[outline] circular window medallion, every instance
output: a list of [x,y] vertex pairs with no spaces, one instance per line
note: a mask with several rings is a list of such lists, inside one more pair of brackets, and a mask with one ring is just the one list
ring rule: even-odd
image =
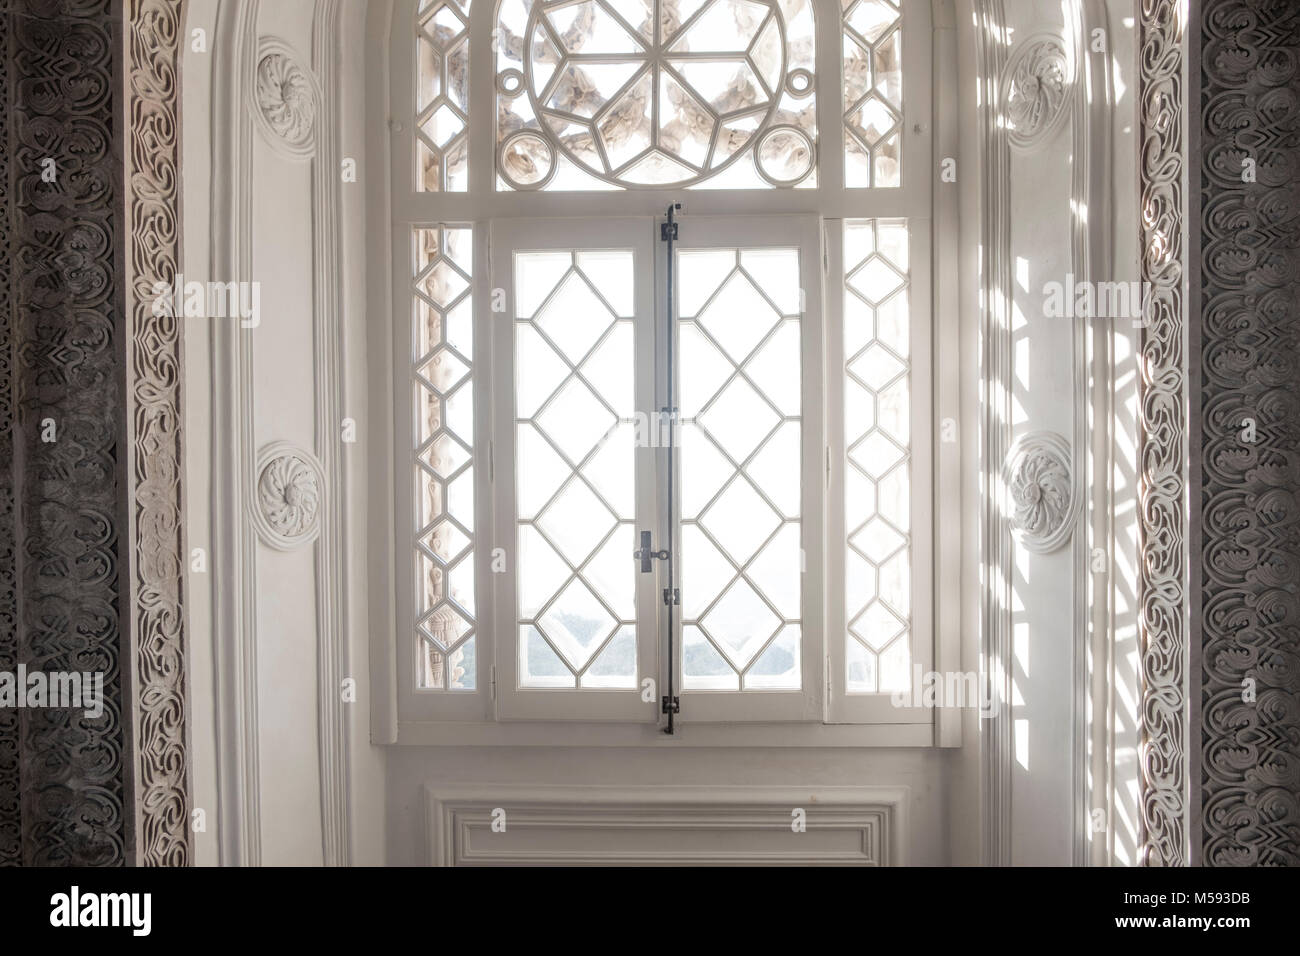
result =
[[[593,0],[543,0],[532,5],[523,39],[523,69],[530,105],[553,148],[582,170],[610,184],[631,188],[693,185],[715,175],[738,160],[769,131],[787,80],[787,26],[781,0],[705,0],[688,4],[673,0],[646,0],[644,12],[639,6]],[[521,188],[537,188],[544,177],[504,165],[538,163],[541,151],[516,140],[517,132],[502,143],[502,177]],[[787,164],[769,162],[764,176],[774,183],[786,180]],[[498,74],[499,89],[510,71]]]
[[814,146],[809,136],[802,130],[793,126],[784,125],[770,128],[763,133],[756,148],[756,163],[759,174],[772,185],[780,187],[795,186],[812,172],[814,165]]
[[501,94],[511,97],[519,95],[524,90],[525,79],[522,72],[516,69],[507,69],[498,74],[496,81],[496,88]]
[[790,71],[786,78],[785,89],[790,95],[800,98],[810,95],[814,88],[814,81],[812,73],[806,69],[801,68]]
[[502,176],[514,189],[533,190],[543,188],[554,174],[556,165],[553,146],[539,133],[534,131],[520,131],[508,137],[501,145],[499,154],[498,167]]

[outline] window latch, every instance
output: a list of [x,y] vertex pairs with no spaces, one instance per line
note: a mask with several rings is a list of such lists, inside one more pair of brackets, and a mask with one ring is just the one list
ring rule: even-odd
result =
[[651,573],[653,560],[668,560],[670,555],[668,549],[663,549],[656,551],[651,548],[651,531],[640,531],[640,537],[641,547],[633,552],[634,558],[640,560],[640,573]]

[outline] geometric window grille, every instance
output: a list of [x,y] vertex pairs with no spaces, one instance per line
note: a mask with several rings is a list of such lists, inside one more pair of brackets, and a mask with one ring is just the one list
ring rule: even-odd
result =
[[626,250],[519,252],[515,257],[516,318],[515,325],[516,382],[515,403],[519,686],[536,688],[631,689],[637,685],[636,567],[630,558],[634,549],[637,427],[635,392],[633,253]]
[[908,232],[906,221],[880,219],[845,223],[844,372],[846,562],[845,567],[847,693],[889,692],[910,686],[911,651],[910,446]]
[[686,187],[735,188],[809,187],[816,184],[816,105],[814,75],[814,27],[811,0],[501,0],[498,10],[496,61],[498,188],[504,190]]
[[682,251],[678,256],[681,442],[682,670],[684,690],[799,690],[801,685],[801,338],[799,252],[792,249],[707,249]]
[[416,16],[417,78],[415,134],[416,152],[416,190],[422,192],[465,192],[468,186],[468,112],[469,56],[468,19],[471,0],[420,0]]
[[901,12],[897,0],[843,0],[843,64],[845,144],[845,185],[850,188],[871,187],[898,187],[901,181],[902,97],[902,47]]
[[414,271],[413,289],[414,445],[416,620],[419,648],[418,684],[424,690],[474,690],[477,686],[475,638],[475,598],[473,428],[472,228],[436,226],[413,229]]

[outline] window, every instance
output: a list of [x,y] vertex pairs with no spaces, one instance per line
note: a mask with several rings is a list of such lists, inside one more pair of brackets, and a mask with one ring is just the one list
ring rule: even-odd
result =
[[810,0],[545,0],[501,0],[497,28],[496,61],[498,189],[565,189],[673,187],[753,188],[815,185],[816,101],[814,81],[814,26]]
[[475,494],[473,395],[473,359],[472,232],[469,227],[420,228],[413,232],[414,280],[409,294],[413,305],[413,356],[414,460],[413,464],[415,545],[413,557],[416,580],[414,594],[415,625],[420,641],[416,670],[418,687],[428,690],[475,690],[478,685],[475,632],[474,500]]
[[[399,421],[409,422],[411,455],[397,483],[404,575],[396,597],[404,622],[400,711],[412,721],[568,721],[654,733],[670,685],[684,724],[926,725],[929,713],[890,701],[933,656],[929,267],[930,243],[929,25],[927,4],[902,9],[887,0],[844,0],[823,44],[810,0],[485,0],[409,0],[395,29],[393,103],[414,119],[394,156],[393,214],[395,242],[413,256],[398,289],[412,316],[395,352],[410,390],[396,389]],[[662,242],[663,209],[686,202],[674,243]],[[819,131],[818,100],[843,122]],[[492,76],[491,86],[469,90],[470,76]],[[674,583],[668,588],[663,554],[672,555]]]

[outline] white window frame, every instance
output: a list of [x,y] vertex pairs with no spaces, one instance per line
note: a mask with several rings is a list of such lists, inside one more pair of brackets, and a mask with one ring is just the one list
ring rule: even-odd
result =
[[[492,470],[489,492],[494,501],[494,543],[508,555],[505,570],[490,575],[491,598],[497,615],[495,688],[496,714],[499,721],[529,719],[655,722],[659,703],[642,701],[639,686],[631,690],[520,688],[518,678],[517,535],[515,445],[515,346],[516,324],[514,284],[515,254],[528,251],[575,250],[628,250],[634,256],[634,341],[636,369],[636,409],[654,408],[653,364],[656,298],[651,283],[655,251],[649,222],[643,219],[606,219],[602,220],[508,220],[489,224],[493,254],[489,266],[492,288],[505,291],[506,313],[496,315],[493,323]],[[637,680],[657,673],[660,623],[655,598],[655,575],[636,575]],[[660,521],[658,497],[650,477],[654,472],[654,448],[637,448],[636,528],[656,527]],[[626,555],[628,574],[632,573],[634,561],[630,546]]]
[[[391,715],[392,743],[460,745],[569,744],[603,746],[926,746],[938,742],[935,711],[894,707],[887,694],[855,702],[844,693],[843,595],[831,602],[843,563],[841,521],[823,524],[825,568],[815,584],[820,606],[804,605],[805,627],[816,612],[825,638],[824,671],[802,691],[818,698],[812,715],[753,723],[720,714],[717,722],[695,723],[683,712],[684,731],[668,739],[651,720],[620,724],[595,709],[588,715],[560,715],[552,706],[503,706],[501,646],[513,646],[515,607],[499,591],[492,568],[492,548],[514,549],[513,524],[503,533],[498,503],[489,486],[502,463],[503,445],[513,444],[513,426],[500,432],[500,392],[502,319],[489,311],[500,265],[491,259],[490,223],[577,217],[658,217],[672,201],[683,201],[683,237],[710,217],[805,215],[823,218],[823,375],[833,385],[817,397],[830,469],[824,508],[832,520],[842,508],[842,487],[835,482],[843,450],[842,422],[835,404],[843,369],[834,345],[841,340],[843,272],[840,238],[843,219],[901,218],[909,220],[913,327],[912,492],[912,523],[914,665],[957,667],[950,641],[939,641],[938,619],[953,617],[958,595],[941,591],[933,571],[945,548],[932,529],[960,521],[955,496],[937,494],[939,450],[934,443],[934,410],[956,392],[956,384],[939,382],[939,369],[952,368],[955,342],[930,338],[939,320],[931,311],[931,258],[940,247],[931,225],[931,209],[952,209],[939,203],[933,137],[932,33],[929,3],[904,3],[905,144],[901,187],[847,190],[843,185],[843,111],[839,6],[816,9],[819,185],[816,189],[714,190],[651,189],[619,192],[497,192],[494,183],[495,105],[492,50],[480,40],[495,28],[494,0],[475,0],[471,13],[469,191],[462,193],[421,193],[414,189],[414,0],[397,0],[387,55],[374,82],[389,120],[388,172],[394,329],[387,378],[397,427],[386,436],[390,479],[394,585],[378,592],[396,633],[375,636],[390,647],[375,654],[376,713]],[[412,578],[409,450],[403,443],[410,412],[409,251],[413,226],[472,225],[474,229],[476,499],[476,605],[479,669],[477,691],[422,691],[416,687],[410,584]],[[662,623],[657,621],[652,641],[662,645]]]
[[[680,723],[731,721],[820,721],[824,718],[825,596],[825,544],[824,399],[820,385],[824,374],[824,321],[822,264],[825,260],[820,224],[814,215],[693,217],[681,224],[676,250],[723,248],[796,248],[800,254],[800,281],[806,297],[801,317],[801,524],[801,543],[806,563],[801,585],[801,685],[798,690],[746,691],[685,690],[682,675],[682,614],[675,615],[673,692],[681,697]],[[658,302],[659,357],[666,355],[666,303]],[[664,369],[656,369],[656,408],[668,406]],[[673,527],[661,526],[658,540],[669,541],[670,530],[674,548],[680,548],[680,522],[672,515]],[[658,256],[655,289],[666,289],[666,253]],[[667,487],[666,455],[660,455],[660,487]],[[681,503],[679,463],[675,501]],[[679,585],[689,588],[689,579],[681,578]]]

